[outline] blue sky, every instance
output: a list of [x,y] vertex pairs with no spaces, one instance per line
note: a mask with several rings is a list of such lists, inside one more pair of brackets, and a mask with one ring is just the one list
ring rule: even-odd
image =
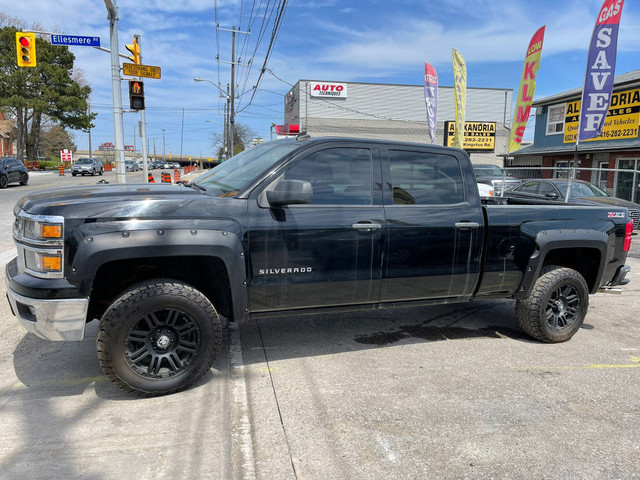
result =
[[[283,122],[283,96],[299,78],[420,85],[423,81],[423,64],[426,60],[436,67],[441,85],[452,85],[451,48],[459,49],[466,61],[469,87],[512,88],[517,95],[525,54],[530,38],[540,26],[547,25],[535,97],[541,98],[583,85],[587,48],[602,0],[461,0],[421,1],[399,0],[347,1],[289,0],[267,66],[252,102],[248,103],[265,57],[275,16],[265,25],[264,36],[256,48],[265,10],[277,11],[276,0],[150,0],[146,1],[118,0],[120,53],[136,34],[141,35],[143,64],[162,67],[162,80],[146,79],[147,135],[160,153],[164,145],[167,153],[211,156],[213,131],[221,132],[223,103],[216,88],[206,82],[194,83],[193,77],[206,78],[225,87],[230,80],[229,64],[216,62],[216,56],[227,63],[231,58],[231,32],[216,31],[216,25],[248,31],[251,22],[251,35],[238,34],[236,52],[243,52],[241,61],[247,62],[255,51],[251,68],[239,67],[236,78],[239,86],[236,121],[246,125],[258,135],[268,140],[271,124]],[[27,3],[0,0],[0,12],[20,18],[28,28],[36,21],[44,30],[75,35],[99,35],[103,46],[110,47],[104,0],[31,0]],[[92,110],[98,114],[92,134],[92,147],[113,139],[113,125],[109,55],[89,47],[72,47],[79,70],[93,90],[91,97]],[[640,5],[634,0],[625,1],[619,36],[616,75],[640,68]],[[131,144],[139,114],[124,114],[125,144]],[[81,150],[88,147],[88,134],[75,131],[75,142]],[[122,82],[123,104],[127,106],[126,83]],[[524,138],[532,138],[533,128],[531,123]]]

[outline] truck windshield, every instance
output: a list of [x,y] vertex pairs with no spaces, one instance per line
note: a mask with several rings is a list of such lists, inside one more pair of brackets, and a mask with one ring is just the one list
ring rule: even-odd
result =
[[278,140],[262,144],[247,150],[218,165],[208,172],[201,175],[192,182],[202,187],[206,188],[207,192],[222,196],[234,196],[251,183],[255,179],[265,174],[285,156],[301,145],[297,142]]

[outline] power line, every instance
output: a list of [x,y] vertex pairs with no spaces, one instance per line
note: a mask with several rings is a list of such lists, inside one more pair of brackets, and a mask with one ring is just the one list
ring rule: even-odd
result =
[[253,88],[253,93],[247,105],[242,109],[238,111],[240,112],[245,109],[252,104],[254,98],[256,94],[262,78],[267,68],[268,63],[271,52],[279,31],[280,24],[284,15],[285,10],[287,5],[287,0],[282,0],[278,14],[274,24],[270,41],[260,73],[257,80],[256,84]]

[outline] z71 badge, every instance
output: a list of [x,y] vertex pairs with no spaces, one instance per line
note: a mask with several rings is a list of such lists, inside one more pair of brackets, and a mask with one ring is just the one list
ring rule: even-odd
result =
[[608,218],[624,218],[625,216],[624,212],[608,212]]

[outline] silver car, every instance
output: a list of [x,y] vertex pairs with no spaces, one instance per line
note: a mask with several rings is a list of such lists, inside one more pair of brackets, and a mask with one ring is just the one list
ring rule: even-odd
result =
[[99,159],[95,158],[81,158],[71,166],[71,170],[72,176],[89,174],[93,176],[97,174],[102,175],[104,171],[104,168],[102,163]]

